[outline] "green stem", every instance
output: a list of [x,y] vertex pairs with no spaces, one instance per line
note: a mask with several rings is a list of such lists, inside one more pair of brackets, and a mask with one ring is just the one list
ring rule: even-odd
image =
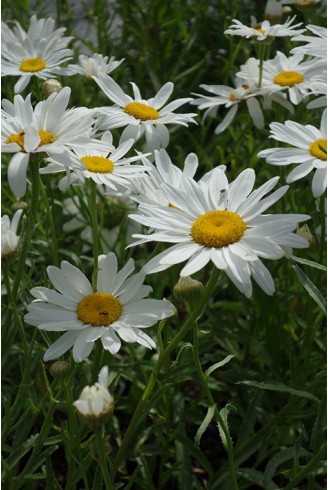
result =
[[284,487],[284,490],[293,490],[299,482],[303,480],[315,467],[319,461],[323,458],[326,452],[327,447],[325,443],[320,449],[313,457],[310,461],[289,483],[289,484]]
[[185,336],[196,320],[200,317],[217,282],[219,275],[219,270],[214,268],[213,272],[199,301],[189,317],[185,322],[180,330],[170,343],[160,355],[156,364],[149,378],[148,382],[136,408],[126,432],[113,464],[113,483],[115,480],[115,475],[123,460],[128,446],[135,433],[140,422],[145,414],[143,412],[145,406],[152,392],[156,382],[157,376],[163,366],[171,353]]
[[325,248],[326,234],[326,221],[325,198],[326,198],[325,194],[321,196],[320,201],[320,222],[321,226],[320,241],[320,263],[324,262],[323,261]]
[[47,217],[50,226],[50,230],[52,245],[53,257],[54,265],[57,266],[59,265],[58,250],[57,241],[56,230],[54,222],[52,210],[50,207],[47,194],[45,188],[41,179],[40,180],[40,184],[41,194],[45,205]]
[[195,322],[193,326],[193,355],[195,366],[203,388],[206,395],[211,406],[214,406],[214,410],[215,416],[226,438],[226,442],[231,480],[231,489],[238,490],[238,485],[235,465],[233,455],[233,450],[229,433],[217,407],[209,387],[200,362],[199,355],[198,328],[197,322]]
[[102,426],[95,431],[96,442],[99,459],[101,469],[103,477],[105,482],[106,490],[112,490],[113,486],[108,467],[105,443],[105,436]]
[[94,269],[92,277],[92,283],[94,291],[98,290],[97,289],[98,265],[99,246],[98,227],[97,201],[97,195],[96,190],[97,186],[95,182],[90,178],[90,208],[92,223],[92,231],[93,249],[94,265]]

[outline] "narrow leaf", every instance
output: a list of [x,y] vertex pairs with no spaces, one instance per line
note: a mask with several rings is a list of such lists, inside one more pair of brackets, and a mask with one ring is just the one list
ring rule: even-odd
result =
[[308,277],[303,271],[301,271],[303,270],[296,265],[293,267],[295,271],[298,278],[303,286],[311,297],[318,305],[325,314],[326,314],[326,303],[324,298],[318,289],[312,282]]
[[[229,432],[228,417],[229,410],[231,410],[232,406],[231,404],[227,404],[224,408],[220,410],[220,414],[227,432],[231,445],[232,446],[233,445],[233,441],[232,440]],[[224,448],[227,449],[227,438],[225,432],[221,426],[221,425],[218,421],[218,428],[219,432]]]
[[284,392],[297,396],[309,399],[314,401],[319,402],[319,399],[313,394],[303,390],[299,390],[291,388],[285,385],[279,384],[269,384],[260,382],[256,382],[248,380],[243,380],[245,381],[240,381],[235,384],[243,384],[266,390],[273,391]]
[[226,358],[219,362],[214,364],[209,368],[206,370],[204,374],[206,378],[217,369],[228,363],[231,359],[235,357],[234,355],[228,355]]
[[292,255],[289,257],[296,262],[301,263],[299,264],[307,265],[313,268],[315,268],[326,272],[327,271],[327,267],[323,265],[310,260],[299,257]]
[[[267,488],[275,474],[278,467],[283,463],[289,460],[294,458],[295,449],[292,447],[283,450],[276,454],[268,463],[265,470],[264,475],[264,488]],[[303,448],[300,448],[299,452],[299,456],[305,456],[311,454]]]
[[208,410],[206,415],[203,421],[198,429],[196,434],[194,440],[196,446],[199,447],[201,438],[204,433],[205,432],[213,417],[215,412],[216,405],[208,406]]

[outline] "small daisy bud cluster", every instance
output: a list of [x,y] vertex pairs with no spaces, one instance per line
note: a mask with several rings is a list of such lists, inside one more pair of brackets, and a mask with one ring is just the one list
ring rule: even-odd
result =
[[204,285],[200,281],[192,279],[189,275],[186,277],[180,277],[177,283],[173,289],[173,293],[176,298],[180,300],[187,301],[191,303],[197,301],[202,294],[204,290]]

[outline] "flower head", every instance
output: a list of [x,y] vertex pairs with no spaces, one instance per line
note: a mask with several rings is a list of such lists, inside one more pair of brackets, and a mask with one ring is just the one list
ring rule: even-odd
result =
[[16,95],[13,103],[7,100],[3,100],[2,123],[2,151],[6,153],[14,153],[8,168],[8,180],[12,191],[18,198],[26,193],[26,175],[30,154],[37,153],[45,153],[49,155],[61,153],[73,146],[85,145],[90,140],[89,135],[93,122],[90,111],[86,108],[67,109],[71,88],[65,87],[60,92],[51,94],[45,101],[40,101],[33,110],[30,93],[24,100],[20,95]]
[[129,277],[134,269],[134,262],[131,258],[119,272],[115,254],[99,255],[99,265],[97,285],[98,290],[94,291],[88,279],[79,269],[64,260],[59,268],[50,265],[47,270],[49,278],[57,291],[42,287],[35,287],[30,292],[36,298],[28,307],[28,312],[25,316],[25,321],[29,324],[36,326],[41,330],[61,332],[66,331],[46,352],[44,356],[45,361],[57,359],[73,346],[73,357],[76,362],[80,362],[89,356],[97,339],[101,340],[103,347],[112,354],[116,354],[121,346],[121,339],[130,343],[136,342],[148,348],[155,348],[157,344],[142,330],[154,325],[157,321],[174,315],[174,306],[168,300],[144,299],[151,291],[152,287],[143,285],[145,273],[141,272]]
[[228,29],[223,32],[228,35],[236,35],[248,38],[254,38],[258,41],[262,41],[270,37],[279,37],[292,36],[296,34],[302,34],[306,29],[301,29],[297,30],[295,29],[303,24],[301,23],[292,25],[296,17],[296,16],[287,19],[284,24],[273,24],[272,26],[268,20],[258,23],[255,17],[252,17],[251,27],[246,26],[236,19],[231,20],[233,24]]
[[112,72],[124,62],[124,58],[118,61],[113,57],[104,56],[100,54],[95,53],[90,57],[83,55],[79,55],[78,64],[68,64],[67,71],[72,75],[79,74],[84,76],[87,78],[91,78],[100,74],[101,73],[108,74]]
[[270,137],[274,139],[285,143],[288,142],[294,148],[273,148],[264,150],[258,153],[259,158],[265,158],[269,164],[283,166],[293,164],[298,164],[287,177],[287,183],[291,183],[304,177],[309,174],[312,170],[315,170],[312,182],[312,190],[314,197],[318,197],[322,195],[327,187],[327,111],[325,110],[322,115],[320,129],[308,124],[304,126],[299,123],[292,121],[285,121],[285,124],[273,122],[270,126],[271,133]]
[[307,44],[293,48],[291,51],[292,54],[300,53],[304,55],[309,55],[322,60],[326,63],[327,55],[327,28],[314,25],[308,25],[306,27],[308,31],[312,32],[315,36],[307,35],[298,35],[292,38],[292,41],[306,42]]
[[166,126],[170,124],[176,124],[188,126],[188,123],[195,122],[193,118],[197,115],[192,113],[184,114],[177,114],[172,111],[193,99],[189,98],[178,99],[164,106],[171,95],[174,87],[173,83],[169,82],[162,86],[162,87],[154,97],[146,100],[141,97],[140,91],[136,84],[131,83],[133,90],[134,98],[124,93],[118,84],[111,78],[105,74],[101,73],[94,78],[96,82],[106,95],[115,105],[111,107],[99,107],[97,112],[101,119],[99,125],[100,129],[110,130],[116,128],[125,127],[120,139],[121,143],[131,138],[135,141],[139,140],[145,133],[147,150],[152,151],[156,149],[168,147],[169,139],[169,133]]
[[14,88],[15,93],[21,92],[28,84],[33,75],[41,79],[53,78],[58,75],[69,74],[60,65],[72,58],[72,50],[66,48],[72,37],[62,37],[66,29],[62,28],[54,30],[55,22],[52,18],[38,20],[35,15],[31,17],[29,29],[26,33],[17,21],[12,31],[5,23],[2,23],[2,74],[6,76],[20,76],[20,77]]
[[11,222],[9,216],[5,215],[1,217],[1,259],[7,259],[16,253],[19,243],[19,236],[17,236],[17,231],[18,225],[23,211],[24,210],[20,209],[15,212]]
[[91,386],[85,386],[82,391],[78,400],[73,403],[80,417],[89,424],[97,424],[102,423],[113,413],[114,405],[114,400],[108,389],[108,366],[104,366],[101,370],[98,377],[98,382]]
[[151,241],[168,242],[175,244],[153,258],[144,267],[145,273],[152,273],[164,270],[175,264],[188,261],[179,274],[183,277],[194,274],[205,266],[211,260],[217,268],[224,270],[239,290],[249,297],[252,293],[251,275],[267,294],[274,294],[274,282],[269,272],[260,259],[278,259],[290,252],[290,247],[302,248],[308,246],[308,242],[293,233],[298,222],[307,220],[310,216],[302,215],[281,215],[262,214],[287,191],[288,186],[284,186],[265,198],[278,181],[277,177],[271,179],[256,190],[252,192],[255,179],[254,169],[246,169],[230,185],[224,172],[217,168],[212,174],[206,186],[187,178],[183,180],[181,188],[177,189],[169,184],[163,184],[163,190],[173,207],[167,207],[144,204],[139,205],[139,214],[129,216],[134,220],[153,229],[153,233],[133,236],[140,239],[134,245]]

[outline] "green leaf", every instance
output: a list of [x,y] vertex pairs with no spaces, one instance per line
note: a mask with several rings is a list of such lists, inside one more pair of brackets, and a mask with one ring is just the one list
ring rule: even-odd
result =
[[[274,456],[268,463],[265,470],[264,475],[264,488],[267,488],[275,474],[278,467],[283,463],[289,460],[294,458],[295,450],[294,446],[293,448],[288,448],[281,451]],[[311,454],[303,448],[299,448],[299,456],[305,456]]]
[[206,370],[204,374],[206,378],[217,369],[228,363],[231,359],[235,357],[234,355],[228,355],[226,358],[219,362],[214,364],[209,368]]
[[294,389],[282,384],[271,384],[259,382],[256,382],[248,380],[243,380],[245,381],[240,381],[235,384],[243,384],[266,390],[273,391],[284,392],[293,395],[309,399],[316,402],[320,401],[316,396],[311,393],[307,392],[308,391]]
[[292,255],[289,257],[296,262],[301,263],[299,264],[307,265],[313,268],[315,268],[326,272],[327,271],[327,267],[323,265],[310,260],[299,257]]
[[215,411],[216,405],[208,406],[208,410],[206,415],[203,421],[198,429],[194,439],[194,441],[197,447],[199,447],[201,438],[206,430],[212,419],[214,415]]
[[[233,446],[233,442],[230,435],[229,430],[228,419],[228,415],[229,411],[235,411],[235,409],[231,404],[227,404],[224,408],[220,410],[220,414],[227,432],[229,440],[230,440],[231,446]],[[225,433],[223,429],[222,428],[220,423],[218,423],[218,428],[219,432],[224,448],[227,449],[227,438]]]
[[16,450],[7,458],[6,462],[9,468],[12,469],[22,458],[30,449],[32,449],[35,443],[39,436],[39,434],[38,433],[33,435],[26,441]]
[[243,468],[238,470],[238,475],[240,475],[247,480],[253,483],[266,490],[278,490],[276,485],[272,482],[268,482],[267,486],[264,486],[264,474],[261,472],[257,470],[250,468]]
[[299,280],[310,296],[318,305],[325,314],[326,314],[326,303],[324,298],[318,289],[312,282],[304,272],[297,265],[293,266],[293,267]]

